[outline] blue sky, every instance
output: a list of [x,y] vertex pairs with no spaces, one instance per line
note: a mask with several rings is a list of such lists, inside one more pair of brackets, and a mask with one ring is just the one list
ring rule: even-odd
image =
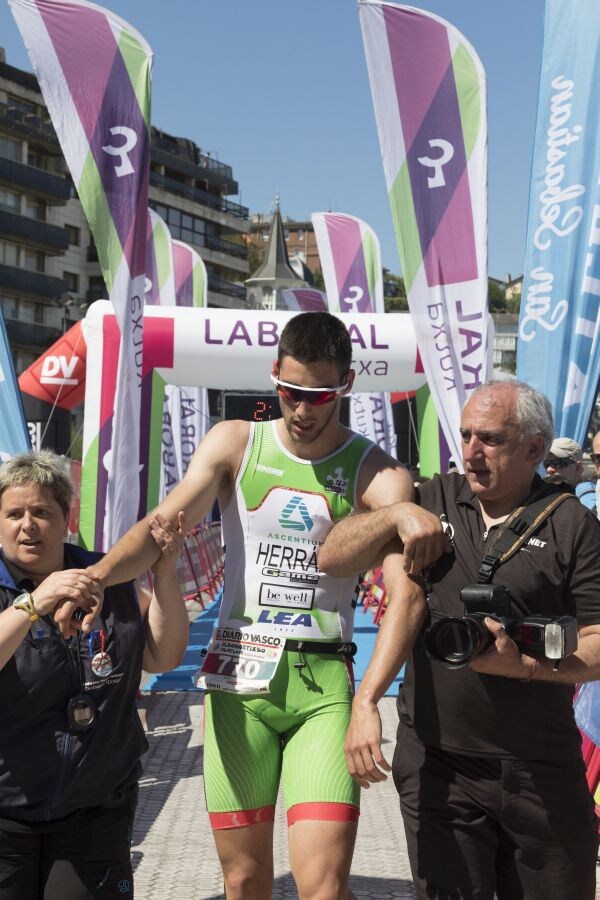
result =
[[[396,273],[400,271],[383,173],[355,0],[254,0],[105,0],[104,6],[115,11],[141,31],[154,50],[152,123],[168,132],[190,138],[219,159],[231,165],[240,187],[239,201],[255,212],[269,212],[279,191],[282,213],[294,219],[308,219],[313,211],[331,210],[360,216],[373,227],[381,240],[383,264]],[[487,72],[489,145],[489,273],[496,278],[523,273],[529,182],[543,30],[544,0],[430,0],[414,4],[450,20],[475,47]],[[0,44],[5,47],[9,65],[32,69],[7,3],[0,4]]]

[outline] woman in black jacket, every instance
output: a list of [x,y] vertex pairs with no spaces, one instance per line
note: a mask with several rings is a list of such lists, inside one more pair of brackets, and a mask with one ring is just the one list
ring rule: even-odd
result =
[[60,458],[47,451],[20,455],[0,466],[0,800],[0,900],[77,900],[133,896],[130,843],[141,757],[147,746],[135,704],[142,669],[162,672],[179,664],[188,639],[188,616],[176,581],[175,564],[183,542],[182,513],[176,535],[155,516],[148,525],[163,554],[154,567],[154,592],[143,622],[132,582],[106,588],[102,609],[92,626],[63,638],[52,617],[64,599],[74,599],[87,611],[95,609],[100,590],[84,569],[99,556],[65,543],[72,487]]

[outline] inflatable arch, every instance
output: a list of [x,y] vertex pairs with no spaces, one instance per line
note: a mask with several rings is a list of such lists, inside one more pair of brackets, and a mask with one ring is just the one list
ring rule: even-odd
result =
[[[139,351],[142,355],[142,375],[147,378],[153,371],[167,383],[190,386],[196,385],[219,390],[247,390],[265,393],[273,390],[270,376],[280,334],[286,323],[297,312],[147,306],[139,325]],[[81,514],[81,536],[87,547],[101,548],[101,522],[105,505],[107,475],[104,462],[110,449],[113,407],[117,375],[120,334],[112,306],[109,301],[99,301],[90,306],[84,322],[84,332],[87,345],[87,361],[83,445],[83,468]],[[356,373],[355,392],[413,391],[426,384],[410,314],[338,313],[348,328],[354,348],[353,365]],[[141,439],[160,446],[162,426],[162,409],[161,405],[151,412],[150,421],[140,421]]]

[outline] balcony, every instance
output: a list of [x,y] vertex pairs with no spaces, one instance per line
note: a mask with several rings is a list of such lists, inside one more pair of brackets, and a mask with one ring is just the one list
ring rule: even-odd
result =
[[14,292],[24,295],[46,299],[55,299],[63,295],[68,290],[66,282],[62,279],[16,267],[0,264],[0,290]]
[[246,245],[241,245],[215,237],[207,234],[205,240],[206,247],[212,250],[223,252],[240,258],[247,259],[247,250]]
[[66,232],[64,228],[0,209],[0,236],[25,243],[29,246],[34,246],[56,254],[64,253],[69,246]]
[[192,201],[209,207],[243,220],[247,220],[249,216],[249,208],[238,204],[221,197],[198,188],[187,185],[180,181],[162,175],[156,172],[150,171],[150,184],[160,189],[186,198]]
[[52,174],[28,165],[0,157],[0,181],[15,187],[19,187],[34,195],[44,197],[49,203],[62,204],[68,200],[71,194],[71,184],[62,176]]
[[63,329],[51,324],[33,322],[29,322],[13,319],[7,317],[5,321],[9,342],[12,346],[19,345],[32,346],[38,348],[40,352],[53,344],[63,334]]
[[49,147],[57,156],[60,152],[60,145],[54,128],[49,118],[40,116],[33,113],[27,112],[5,103],[0,103],[0,126],[4,126],[13,137],[19,137]]
[[246,299],[246,288],[230,282],[226,281],[210,273],[209,272],[207,281],[209,290],[218,293],[233,297],[245,303]]
[[192,177],[199,177],[218,186],[227,193],[238,193],[238,183],[234,180],[231,166],[220,162],[209,155],[202,152],[194,142],[187,139],[177,138],[164,134],[153,127],[151,141],[151,159],[157,163],[166,167],[174,169]]

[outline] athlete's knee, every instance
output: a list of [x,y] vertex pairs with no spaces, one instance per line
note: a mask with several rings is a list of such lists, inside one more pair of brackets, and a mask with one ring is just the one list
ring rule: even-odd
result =
[[349,891],[346,877],[335,871],[312,873],[307,872],[299,873],[296,877],[296,884],[298,891],[299,900],[347,900],[353,896]]
[[271,897],[273,885],[273,872],[257,863],[245,860],[239,864],[226,867],[224,871],[225,893],[227,900],[264,900]]

